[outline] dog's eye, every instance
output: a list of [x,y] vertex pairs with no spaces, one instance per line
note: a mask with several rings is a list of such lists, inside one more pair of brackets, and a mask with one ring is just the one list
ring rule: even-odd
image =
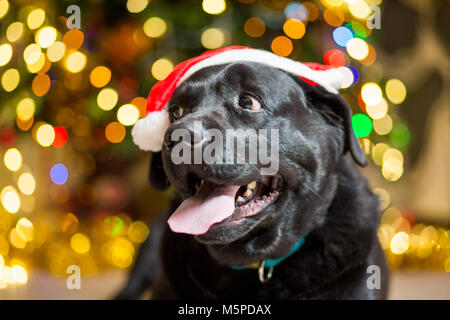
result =
[[239,97],[239,103],[238,101],[239,106],[245,109],[251,110],[253,111],[257,111],[261,109],[261,105],[259,101],[252,97],[247,95],[246,95]]
[[183,113],[183,108],[181,107],[174,107],[173,109],[172,107],[171,113],[174,119],[178,119],[182,117]]

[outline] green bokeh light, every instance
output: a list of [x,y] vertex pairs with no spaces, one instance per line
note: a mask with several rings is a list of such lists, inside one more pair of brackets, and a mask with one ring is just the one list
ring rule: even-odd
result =
[[357,113],[359,114],[354,114],[352,117],[352,124],[354,132],[356,136],[356,137],[361,138],[368,136],[371,132],[373,128],[371,119],[366,115],[361,113]]
[[389,135],[392,143],[395,147],[399,148],[403,148],[407,146],[408,146],[411,136],[410,131],[406,124],[400,123],[395,123]]

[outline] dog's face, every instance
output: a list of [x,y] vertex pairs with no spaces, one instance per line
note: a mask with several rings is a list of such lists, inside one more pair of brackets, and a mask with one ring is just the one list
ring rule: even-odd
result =
[[[237,265],[249,263],[286,254],[295,242],[312,228],[321,224],[336,187],[335,166],[345,152],[350,151],[355,161],[361,165],[365,165],[365,158],[351,127],[351,114],[349,108],[339,96],[326,92],[323,88],[311,86],[299,78],[277,69],[257,63],[233,63],[203,69],[193,75],[177,88],[169,104],[169,111],[171,124],[166,133],[162,152],[154,155],[153,163],[163,162],[165,176],[157,165],[151,165],[150,180],[156,186],[165,186],[164,178],[186,197],[192,196],[185,204],[179,219],[170,219],[185,233],[193,233],[197,241],[205,244],[213,256],[223,263]],[[202,133],[211,129],[216,130],[226,136],[228,129],[241,129],[245,132],[249,129],[259,132],[270,132],[265,140],[258,140],[258,143],[267,142],[266,148],[278,154],[271,154],[271,159],[277,161],[276,172],[270,175],[263,175],[261,169],[270,165],[258,158],[256,163],[215,163],[195,162],[176,164],[173,160],[174,151],[182,145],[192,148],[192,160],[195,146],[203,151],[215,139]],[[173,134],[180,129],[187,130],[191,135],[191,140],[173,141]],[[208,211],[220,217],[206,221],[199,214],[206,215]],[[220,218],[222,208],[230,204],[233,199],[231,211]],[[213,153],[216,158],[226,159],[224,154]],[[273,143],[278,143],[278,150],[271,148]],[[197,212],[185,213],[194,207]],[[272,139],[276,130],[277,141]],[[201,125],[194,126],[195,121]]]

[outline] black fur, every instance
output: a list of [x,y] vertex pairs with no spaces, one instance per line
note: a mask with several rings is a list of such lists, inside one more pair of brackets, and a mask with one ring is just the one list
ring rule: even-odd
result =
[[[160,250],[162,271],[157,275],[154,254],[146,243],[142,248],[130,278],[130,283],[145,283],[145,285],[130,285],[118,297],[122,299],[136,298],[147,285],[153,284],[152,295],[155,299],[176,298],[218,299],[223,298],[293,299],[382,299],[386,297],[388,275],[383,253],[377,241],[376,232],[379,218],[378,199],[370,190],[366,181],[346,154],[347,150],[358,165],[366,165],[366,160],[352,129],[350,108],[340,96],[328,92],[319,86],[312,86],[297,77],[264,65],[253,63],[234,63],[203,69],[192,76],[176,90],[170,102],[171,108],[183,106],[184,112],[180,120],[171,119],[172,124],[167,131],[162,152],[153,156],[158,161],[151,167],[150,178],[151,184],[160,189],[167,185],[166,180],[179,191],[180,199],[174,199],[173,211],[183,198],[193,193],[189,180],[194,176],[207,179],[216,183],[239,185],[261,178],[258,165],[174,165],[170,159],[171,144],[170,135],[175,128],[190,128],[193,120],[200,120],[208,128],[243,128],[278,128],[280,133],[280,162],[279,171],[284,181],[284,187],[277,200],[256,216],[247,218],[244,223],[231,227],[221,223],[214,225],[205,235],[195,236],[172,233],[163,221],[151,229],[164,229]],[[264,284],[259,282],[256,270],[234,270],[229,267],[284,256],[295,243],[309,231],[304,246],[293,255],[274,268],[273,278]],[[235,101],[243,93],[252,94],[263,106],[263,111],[257,112],[239,109]],[[367,267],[373,264],[380,266],[382,280],[381,289],[369,289],[366,283],[368,278]],[[156,242],[153,236],[147,242]],[[165,174],[160,168],[162,162]]]

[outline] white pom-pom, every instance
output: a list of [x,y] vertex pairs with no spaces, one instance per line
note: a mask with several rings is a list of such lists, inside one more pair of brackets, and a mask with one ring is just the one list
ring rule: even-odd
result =
[[133,141],[141,150],[146,151],[150,151],[157,152],[161,150],[165,133],[170,124],[169,119],[168,112],[164,109],[160,111],[155,111],[150,113],[145,117],[137,121],[137,122],[132,129],[132,133]]

